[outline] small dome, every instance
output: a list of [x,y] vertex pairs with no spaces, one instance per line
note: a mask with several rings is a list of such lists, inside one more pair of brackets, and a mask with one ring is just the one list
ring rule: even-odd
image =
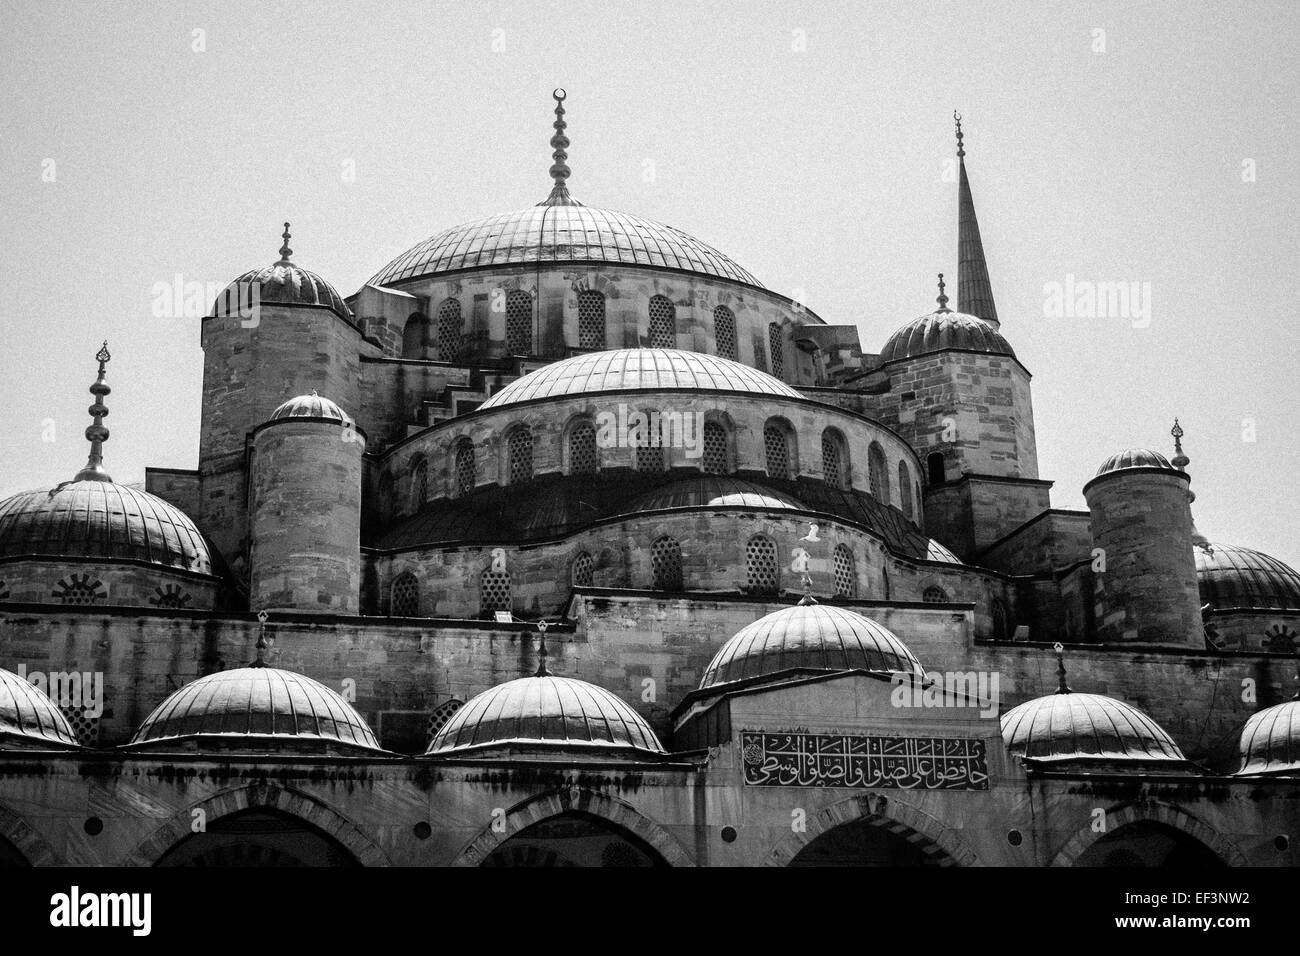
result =
[[549,364],[514,381],[482,403],[480,410],[533,400],[627,390],[684,391],[710,390],[731,391],[796,399],[803,398],[794,389],[772,376],[739,363],[708,354],[676,349],[635,348],[586,353]]
[[102,558],[132,560],[213,575],[212,559],[207,543],[192,521],[182,511],[158,497],[124,485],[97,479],[69,482],[52,489],[22,492],[0,502],[0,557]]
[[494,687],[474,697],[453,716],[430,743],[427,754],[445,754],[498,745],[525,746],[537,744],[581,748],[626,748],[656,754],[664,754],[664,748],[646,722],[632,707],[604,688],[574,679],[547,675],[517,679]]
[[238,746],[257,741],[321,751],[337,744],[347,748],[380,749],[375,736],[362,717],[336,692],[301,674],[263,666],[252,666],[218,672],[199,678],[175,691],[146,718],[131,741],[131,746],[195,739]]
[[312,306],[329,309],[344,319],[351,319],[352,313],[338,292],[320,276],[293,263],[278,262],[263,268],[250,270],[232,281],[213,304],[212,315],[225,315],[233,311],[233,303],[247,301],[249,296],[248,290],[254,282],[258,291],[258,301],[262,304],[286,304]]
[[888,629],[857,613],[833,606],[801,603],[769,614],[745,627],[723,645],[707,668],[699,686],[703,689],[720,684],[800,669],[835,671],[858,670],[895,673],[902,672],[924,677],[924,669],[909,649]]
[[385,286],[415,279],[476,268],[531,263],[595,262],[660,267],[730,280],[761,288],[757,279],[723,253],[680,230],[641,217],[582,205],[539,205],[473,221],[443,231],[405,251],[369,280],[370,285]]
[[7,749],[14,745],[59,748],[79,746],[69,722],[47,694],[18,675],[0,668],[0,749]]
[[1004,337],[990,324],[975,316],[949,311],[940,311],[919,317],[895,331],[888,340],[881,353],[882,364],[944,350],[961,350],[1015,357],[1015,353]]
[[1039,697],[1014,707],[1000,718],[1004,742],[1013,755],[1039,759],[1090,759],[1143,761],[1184,761],[1184,756],[1178,746],[1162,728],[1136,708],[1112,698],[1096,694],[1065,692]]
[[725,477],[701,477],[677,482],[658,488],[639,497],[626,507],[627,514],[673,508],[696,508],[738,506],[757,509],[778,510],[808,510],[806,505],[789,495],[768,489],[751,482]]
[[1248,720],[1241,731],[1239,746],[1241,765],[1236,772],[1242,774],[1267,773],[1294,773],[1300,770],[1300,701],[1292,700],[1257,712]]
[[314,390],[311,394],[298,396],[285,402],[275,409],[269,420],[299,417],[317,418],[335,420],[345,424],[354,421],[332,400],[319,396]]
[[1300,573],[1273,557],[1251,549],[1215,543],[1208,543],[1194,548],[1198,584],[1201,602],[1219,610],[1239,608],[1300,610]]
[[1118,470],[1141,468],[1158,468],[1168,470],[1176,470],[1167,458],[1158,452],[1145,449],[1130,449],[1107,458],[1099,468],[1094,477]]

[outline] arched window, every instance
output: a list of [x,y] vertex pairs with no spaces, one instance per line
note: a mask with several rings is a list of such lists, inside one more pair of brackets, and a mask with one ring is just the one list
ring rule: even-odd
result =
[[412,572],[407,571],[400,574],[393,580],[390,591],[390,616],[399,617],[412,617],[419,616],[419,587],[417,578]]
[[649,330],[650,346],[654,348],[676,348],[675,305],[664,295],[654,295],[649,302]]
[[511,432],[508,442],[508,465],[509,483],[514,484],[529,481],[533,476],[533,437],[529,428],[521,427]]
[[822,458],[824,481],[833,487],[846,490],[850,485],[846,445],[842,436],[836,429],[826,429],[822,436]]
[[768,340],[772,375],[778,378],[784,378],[784,353],[782,331],[779,323],[772,322],[768,327]]
[[604,294],[593,290],[583,290],[578,293],[579,348],[588,349],[604,349],[606,345],[606,308]]
[[910,519],[914,517],[914,510],[911,492],[912,483],[909,466],[901,459],[898,464],[898,473],[899,495],[905,516]]
[[456,442],[454,454],[454,472],[457,497],[464,497],[473,493],[477,482],[475,456],[472,440],[466,438],[461,438]]
[[713,310],[716,351],[718,356],[734,361],[738,358],[737,351],[736,326],[734,312],[724,305],[719,305]]
[[414,465],[411,474],[411,509],[412,513],[418,512],[428,500],[428,472],[427,461],[420,457]]
[[925,589],[923,593],[923,601],[927,603],[948,603],[948,597],[946,593],[942,588],[935,586],[930,586]]
[[776,544],[765,535],[756,535],[747,542],[746,553],[746,564],[748,591],[753,594],[776,594],[779,584]]
[[634,449],[634,461],[636,470],[640,472],[662,472],[665,468],[665,451],[661,441],[661,435],[657,430],[647,427],[638,436],[636,445]]
[[723,425],[715,421],[706,421],[703,430],[703,446],[702,469],[705,473],[719,475],[728,474],[727,431]]
[[788,480],[792,477],[788,438],[785,431],[779,424],[770,423],[764,427],[764,443],[766,458],[766,468],[768,476],[777,479]]
[[503,570],[494,570],[490,567],[483,571],[480,577],[480,612],[485,617],[497,611],[510,611],[512,607],[512,589],[510,572]]
[[412,313],[406,322],[403,330],[402,351],[402,357],[410,359],[423,359],[425,355],[425,347],[427,339],[427,318],[419,313]]
[[939,485],[944,483],[946,479],[945,472],[945,458],[942,452],[933,452],[927,456],[927,479],[930,485]]
[[838,597],[856,598],[858,593],[856,566],[855,560],[851,551],[845,544],[836,545],[833,555],[834,595]]
[[889,489],[886,459],[882,447],[877,443],[873,442],[870,447],[868,455],[869,475],[869,483],[871,494],[879,501],[884,504],[889,504]]
[[448,298],[441,303],[438,313],[437,338],[440,359],[453,363],[459,360],[462,346],[463,328],[460,302],[455,298]]
[[654,589],[675,592],[683,590],[682,560],[680,546],[676,540],[664,535],[653,542],[651,552],[652,575]]
[[595,474],[598,469],[598,461],[595,425],[589,420],[584,419],[575,424],[570,431],[568,441],[569,475],[586,475]]
[[1000,599],[994,599],[992,607],[993,629],[993,637],[998,640],[1005,640],[1011,638],[1011,629],[1009,625],[1009,617],[1005,603]]
[[506,308],[506,335],[508,352],[513,355],[531,355],[533,350],[532,322],[533,316],[533,299],[528,293],[521,290],[513,290],[507,295]]
[[571,569],[571,584],[576,587],[586,587],[593,585],[595,561],[589,552],[581,552],[573,561]]

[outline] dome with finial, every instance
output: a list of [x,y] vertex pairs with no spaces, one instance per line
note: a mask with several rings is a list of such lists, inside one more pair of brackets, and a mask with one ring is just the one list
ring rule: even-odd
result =
[[976,316],[950,311],[942,272],[939,279],[938,309],[914,320],[899,328],[890,336],[881,352],[880,359],[883,364],[946,350],[966,351],[1015,357],[1014,351],[994,325]]
[[1249,548],[1207,542],[1193,548],[1201,604],[1209,604],[1215,610],[1244,609],[1276,609],[1300,611],[1300,573],[1276,558]]
[[80,746],[67,719],[46,693],[18,675],[0,668],[0,749],[56,749],[75,748]]
[[270,416],[270,420],[302,417],[332,420],[347,424],[353,422],[352,418],[333,401],[320,395],[313,389],[309,395],[296,396],[277,407]]
[[[213,304],[212,315],[219,316],[242,314],[252,303],[309,306],[329,309],[344,319],[352,320],[352,312],[337,291],[323,278],[291,261],[292,250],[289,246],[289,223],[285,222],[280,259],[268,266],[246,272],[231,282]],[[252,299],[252,289],[256,290],[256,299]]]
[[1147,449],[1130,449],[1108,457],[1098,469],[1094,477],[1120,470],[1157,468],[1171,471],[1176,470],[1171,462],[1161,453]]
[[795,670],[828,671],[864,670],[879,673],[907,673],[924,678],[924,669],[912,652],[888,629],[863,615],[838,607],[819,604],[807,595],[796,605],[773,612],[744,627],[723,645],[706,669],[698,687],[703,689],[726,683],[775,675]]

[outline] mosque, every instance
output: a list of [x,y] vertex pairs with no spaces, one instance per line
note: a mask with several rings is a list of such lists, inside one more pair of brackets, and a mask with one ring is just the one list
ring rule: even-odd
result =
[[411,247],[348,297],[294,260],[286,222],[278,260],[237,277],[202,322],[202,420],[196,468],[148,468],[142,487],[114,482],[108,431],[110,349],[98,352],[86,465],[0,503],[0,865],[531,866],[1288,866],[1300,863],[1300,715],[1296,669],[1300,574],[1264,553],[1199,536],[1181,427],[1128,437],[1082,486],[1088,510],[1055,509],[1037,463],[1031,380],[996,309],[958,121],[956,310],[940,275],[937,305],[869,352],[852,324],[831,324],[698,238],[639,216],[583,205],[570,191],[564,91],[556,91],[550,194],[540,203],[444,230]]

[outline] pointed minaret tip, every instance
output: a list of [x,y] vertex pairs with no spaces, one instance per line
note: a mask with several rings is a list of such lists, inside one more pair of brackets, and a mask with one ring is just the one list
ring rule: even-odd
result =
[[958,312],[973,315],[986,321],[996,329],[1000,325],[997,314],[969,181],[964,161],[965,153],[960,114],[954,111],[959,163],[959,195]]
[[555,132],[550,141],[553,151],[553,163],[549,171],[554,183],[549,197],[538,205],[544,206],[565,205],[583,205],[570,195],[567,186],[567,180],[572,173],[567,163],[567,151],[570,141],[565,132],[567,125],[564,119],[565,111],[563,104],[567,97],[566,91],[562,88],[558,88],[553,91],[556,118],[553,125]]
[[106,381],[106,365],[111,358],[106,339],[95,356],[98,363],[98,372],[96,381],[88,388],[94,397],[94,402],[89,409],[94,421],[84,432],[91,445],[86,466],[74,476],[74,481],[100,481],[111,482],[112,478],[103,467],[103,443],[109,438],[109,431],[103,424],[103,419],[107,416],[109,411],[104,403],[106,396],[112,392]]

